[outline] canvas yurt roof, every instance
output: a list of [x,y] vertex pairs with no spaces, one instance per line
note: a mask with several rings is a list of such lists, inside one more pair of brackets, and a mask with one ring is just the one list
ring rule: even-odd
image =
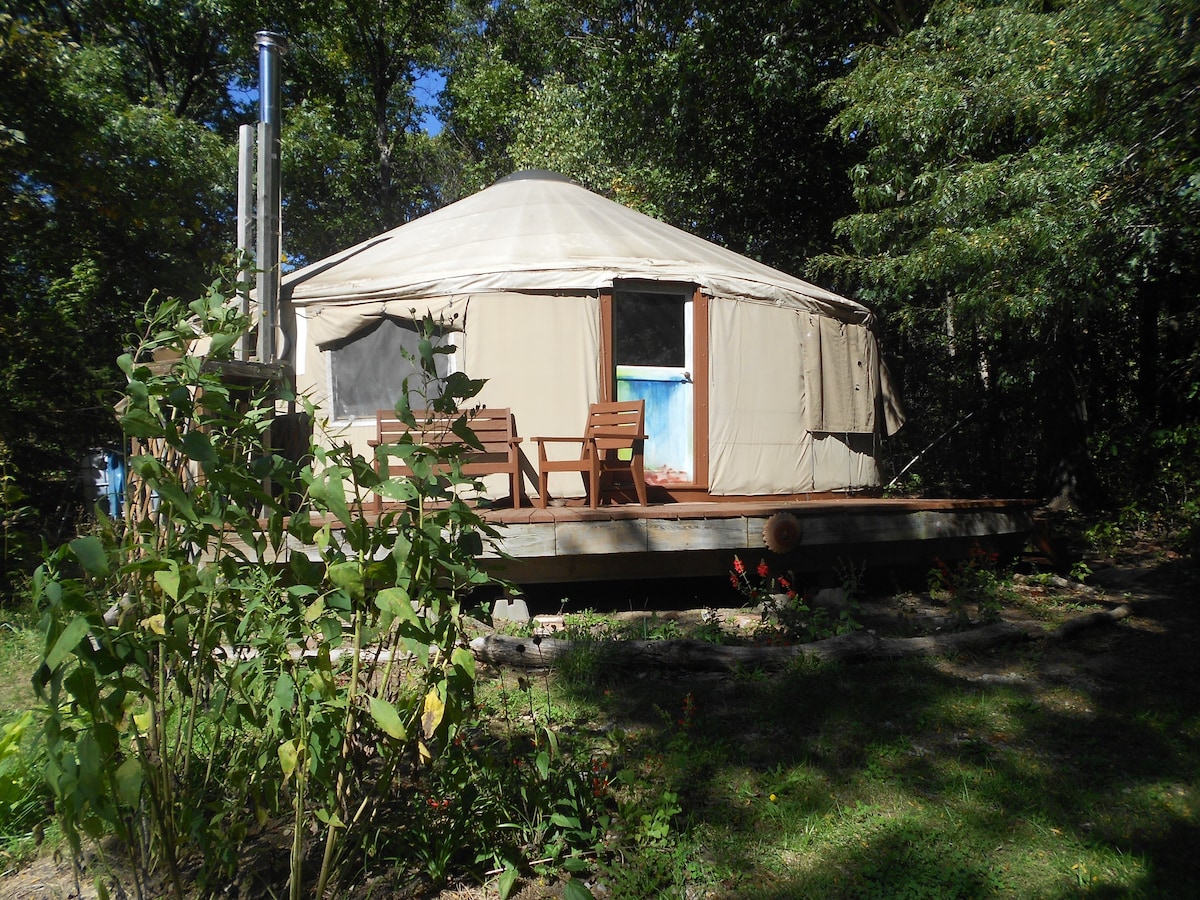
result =
[[296,306],[406,301],[497,291],[578,292],[611,288],[617,280],[640,280],[696,284],[710,294],[800,308],[855,324],[870,325],[872,313],[860,304],[745,257],[593,193],[561,175],[541,170],[512,174],[480,192],[285,276],[283,298]]

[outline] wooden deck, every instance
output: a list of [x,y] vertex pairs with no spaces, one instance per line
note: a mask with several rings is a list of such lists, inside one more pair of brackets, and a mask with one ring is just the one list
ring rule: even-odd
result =
[[[948,560],[963,555],[976,543],[1002,551],[1019,552],[1030,537],[1036,500],[891,500],[850,498],[800,501],[759,500],[607,506],[595,510],[576,506],[487,510],[485,520],[502,527],[500,547],[511,559],[488,553],[482,562],[489,571],[519,583],[720,575],[728,573],[734,552],[755,564],[761,557],[797,571],[829,571],[840,561],[866,562],[869,566],[927,565],[937,556]],[[796,547],[788,553],[775,555],[766,548],[762,534],[769,518],[780,511],[795,516],[801,530]]]
[[[596,509],[579,506],[486,509],[481,515],[501,532],[498,545],[480,558],[485,570],[519,584],[728,575],[734,553],[752,565],[765,558],[775,570],[830,574],[842,563],[866,564],[869,568],[930,567],[935,557],[948,560],[964,557],[976,545],[1014,555],[1022,551],[1033,537],[1036,500],[891,500],[849,498],[812,500],[751,500],[604,506]],[[787,553],[772,553],[762,535],[769,519],[778,513],[791,513],[800,527],[794,548]],[[291,544],[274,562],[283,563],[293,552],[319,558],[316,548]]]

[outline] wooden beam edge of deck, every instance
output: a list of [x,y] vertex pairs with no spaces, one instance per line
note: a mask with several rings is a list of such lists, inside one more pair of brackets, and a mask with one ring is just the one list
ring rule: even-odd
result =
[[[484,520],[499,527],[500,539],[479,558],[482,566],[496,576],[524,582],[591,580],[637,577],[659,578],[727,573],[733,553],[765,557],[798,570],[821,568],[841,558],[868,559],[872,565],[896,565],[964,554],[974,543],[1001,544],[1017,553],[1032,532],[1036,502],[1027,500],[923,501],[849,500],[813,502],[773,502],[767,500],[738,503],[691,503],[656,507],[622,506],[597,509],[555,508],[544,510],[485,510]],[[776,512],[791,512],[801,525],[797,547],[783,555],[770,554],[763,541],[763,528]],[[284,564],[296,554],[319,560],[318,550],[289,538],[284,549],[266,562]]]
[[[764,549],[763,531],[771,514],[664,518],[598,518],[589,520],[561,519],[552,522],[504,523],[496,549],[517,558],[640,553],[670,553],[682,551]],[[1000,534],[1028,534],[1033,524],[1030,509],[1002,509],[975,507],[967,508],[853,512],[843,509],[809,513],[800,518],[799,547],[807,547],[991,537]],[[495,551],[485,556],[499,556]]]

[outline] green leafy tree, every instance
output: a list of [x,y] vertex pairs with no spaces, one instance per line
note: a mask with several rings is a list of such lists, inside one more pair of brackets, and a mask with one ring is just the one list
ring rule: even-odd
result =
[[796,271],[815,249],[826,246],[832,220],[852,208],[840,147],[824,133],[830,115],[818,98],[818,83],[847,69],[851,46],[884,39],[911,26],[924,4],[855,3],[837,6],[797,0],[781,0],[740,6],[711,2],[608,2],[581,9],[567,2],[491,3],[469,24],[448,79],[445,111],[448,131],[471,160],[472,190],[518,167],[553,168],[621,201],[762,260]]
[[200,120],[214,127],[228,124],[239,108],[229,92],[229,82],[249,44],[233,36],[246,27],[241,16],[252,13],[251,5],[232,0],[176,0],[167,4],[148,0],[69,0],[65,2],[31,4],[42,21],[56,25],[70,42],[81,47],[106,47],[113,91],[143,106],[159,108],[178,118]]
[[120,437],[111,411],[122,379],[112,364],[148,296],[190,296],[232,256],[236,125],[256,120],[254,31],[273,27],[289,36],[293,50],[285,59],[285,249],[294,260],[318,257],[404,220],[439,203],[438,185],[447,166],[441,143],[422,133],[414,86],[422,68],[435,65],[449,5],[445,0],[376,4],[347,0],[331,6],[300,0],[256,4],[233,0],[159,3],[142,0],[75,0],[0,6],[0,165],[4,173],[0,234],[0,383],[7,393],[0,428],[8,475],[38,509],[45,526],[69,523],[76,463],[83,449]]
[[130,97],[130,90],[148,90],[151,83],[135,76],[123,48],[99,41],[82,19],[83,6],[67,4],[43,15],[0,13],[0,166],[4,174],[0,204],[0,380],[7,398],[0,416],[0,441],[6,446],[13,476],[42,513],[41,521],[52,533],[69,503],[79,451],[117,434],[111,409],[117,377],[112,363],[135,313],[156,288],[172,293],[194,290],[205,268],[218,264],[228,244],[220,212],[227,208],[230,156],[223,141],[208,125],[179,115],[183,97]]
[[[1130,429],[1142,435],[1184,407],[1188,380],[1184,342],[1196,336],[1197,160],[1198,65],[1194,3],[1079,3],[938,3],[924,26],[887,45],[861,49],[853,73],[829,84],[829,98],[838,108],[832,130],[864,156],[851,172],[859,211],[837,225],[847,250],[818,259],[815,271],[873,303],[896,333],[901,372],[918,425],[910,438],[922,444],[974,411],[977,419],[933,456],[948,485],[1009,490],[1036,485],[1065,503],[1101,500],[1088,443]],[[984,485],[974,473],[990,473]]]
[[572,83],[578,80],[595,39],[584,31],[585,13],[560,0],[470,0],[456,5],[456,20],[444,62],[447,78],[439,109],[445,124],[444,138],[463,160],[462,172],[449,190],[454,199],[477,191],[517,168],[509,149],[516,137],[518,121],[538,86],[553,75]]
[[361,0],[338,0],[334,3],[298,2],[276,10],[276,28],[288,37],[289,49],[284,61],[283,184],[285,195],[285,248],[295,261],[316,259],[405,222],[441,204],[441,181],[448,168],[441,142],[424,133],[422,122],[429,106],[418,97],[417,81],[425,73],[437,67],[449,28],[449,0],[408,0],[383,4]]

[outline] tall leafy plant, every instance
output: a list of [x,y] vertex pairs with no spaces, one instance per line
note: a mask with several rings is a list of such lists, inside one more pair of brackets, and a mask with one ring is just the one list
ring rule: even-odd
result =
[[[184,865],[195,865],[201,886],[229,883],[252,829],[271,820],[291,822],[290,894],[300,897],[304,872],[315,870],[318,897],[334,886],[352,849],[366,850],[377,806],[407,770],[430,761],[453,738],[472,697],[474,660],[460,638],[461,597],[488,579],[474,561],[493,533],[459,497],[462,451],[477,444],[464,412],[454,426],[461,443],[431,449],[408,440],[377,452],[403,457],[413,475],[390,479],[343,443],[313,440],[299,462],[270,449],[273,410],[281,398],[313,411],[270,378],[261,389],[231,384],[222,365],[246,326],[216,286],[186,308],[170,301],[149,316],[137,350],[119,360],[128,380],[120,424],[138,450],[130,459],[131,478],[156,499],[136,521],[107,522],[49,555],[32,580],[46,641],[34,684],[46,706],[47,775],[64,832],[77,858],[86,840],[114,832],[128,851],[139,897],[159,872],[181,898]],[[457,373],[429,393],[431,407],[453,412],[481,386]],[[427,320],[418,358],[428,381],[436,377],[433,323]],[[206,359],[186,353],[199,333],[209,339]],[[394,501],[383,516],[369,516],[377,494]],[[402,402],[396,413],[412,424],[415,414]],[[322,850],[308,836],[320,832]]]

